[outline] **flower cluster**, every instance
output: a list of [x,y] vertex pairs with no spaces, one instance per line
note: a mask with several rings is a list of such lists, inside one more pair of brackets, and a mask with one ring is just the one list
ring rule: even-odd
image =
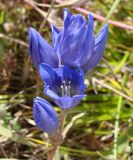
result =
[[[94,36],[94,22],[92,14],[88,16],[88,24],[85,20],[81,15],[73,15],[69,13],[67,9],[64,9],[64,27],[61,31],[53,25],[51,25],[52,30],[52,34],[53,46],[52,46],[44,39],[42,37],[37,31],[32,28],[29,28],[29,35],[30,55],[33,63],[37,69],[39,73],[41,78],[44,82],[44,93],[48,96],[60,107],[64,109],[68,109],[72,107],[77,105],[84,96],[85,85],[84,82],[84,76],[87,72],[91,70],[98,64],[101,59],[103,55],[108,35],[108,26],[106,23],[101,30],[98,35]],[[33,113],[35,121],[37,125],[41,130],[46,132],[50,135],[53,135],[58,127],[58,120],[57,115],[54,109],[49,102],[41,98],[37,97],[34,101],[33,109]]]

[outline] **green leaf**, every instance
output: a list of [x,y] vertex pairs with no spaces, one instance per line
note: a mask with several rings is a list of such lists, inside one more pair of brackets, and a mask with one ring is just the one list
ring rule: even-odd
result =
[[125,152],[125,150],[129,144],[129,142],[132,138],[133,140],[133,125],[129,127],[128,130],[123,133],[118,140],[118,151],[119,153],[123,153],[124,150]]
[[0,24],[3,24],[4,20],[4,11],[1,11],[0,14]]
[[8,138],[12,138],[13,136],[12,131],[7,128],[3,127],[5,126],[0,126],[0,135],[5,137]]
[[127,60],[129,56],[129,52],[127,52],[123,58],[120,62],[120,64],[119,62],[115,70],[114,71],[115,75],[117,72],[118,74],[121,68]]

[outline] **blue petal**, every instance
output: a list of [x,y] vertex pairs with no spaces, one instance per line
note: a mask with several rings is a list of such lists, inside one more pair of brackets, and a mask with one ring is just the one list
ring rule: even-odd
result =
[[40,74],[43,80],[46,84],[44,92],[45,92],[45,94],[52,98],[59,98],[57,97],[62,96],[62,92],[61,87],[63,85],[63,81],[65,81],[66,85],[70,84],[70,94],[71,96],[76,95],[80,95],[84,94],[85,87],[84,80],[84,75],[82,70],[78,69],[70,69],[69,67],[65,66],[61,66],[57,69],[56,70],[45,64],[41,64],[40,67]]
[[58,56],[59,61],[62,62],[59,64],[67,65],[71,67],[76,66],[76,67],[80,65],[77,64],[79,55],[79,51],[81,48],[85,39],[86,31],[86,22],[82,16],[83,15],[71,15],[66,8],[65,10],[64,8],[64,29],[58,34],[58,38],[57,39],[54,46],[55,51]]
[[62,64],[64,65],[71,66],[69,67],[73,66],[77,65],[76,66],[78,65],[74,63],[78,62],[77,61],[78,56],[79,52],[80,49],[83,44],[84,40],[85,40],[86,30],[86,22],[82,24],[82,26],[78,30],[70,32],[68,31],[66,36],[63,37],[63,40],[62,40],[57,48],[56,52],[60,53],[61,57]]
[[47,41],[41,37],[41,36],[37,31],[32,28],[29,28],[29,33],[28,31],[29,37],[30,53],[30,54],[32,61],[37,69],[39,68],[39,64],[42,63],[46,63],[52,66],[53,67],[57,67],[58,63],[57,57],[54,53],[54,52],[53,48],[49,45]]
[[57,114],[53,107],[49,102],[42,98],[38,97],[34,99],[33,110],[33,115],[36,123],[39,129],[43,131],[48,133],[51,137],[52,136],[55,134],[58,127],[58,119]]
[[81,100],[82,99],[86,96],[84,95],[76,95],[72,97],[66,97],[68,96],[64,97],[59,97],[58,99],[54,99],[54,101],[56,104],[57,105],[62,108],[64,109],[68,109],[73,107],[77,105]]
[[72,69],[66,66],[60,66],[59,69],[56,70],[58,76],[61,77],[61,81],[63,82],[64,81],[67,83],[71,82],[71,95],[82,94],[83,94],[85,89],[84,80],[84,75],[82,71],[83,70],[77,69]]
[[80,27],[84,22],[84,20],[81,14],[76,15],[72,15],[68,10],[66,7],[64,10],[64,28],[70,30],[70,29],[75,30],[79,29]]
[[64,27],[66,28],[70,25],[71,21],[70,19],[72,15],[71,14],[66,7],[64,10]]
[[44,93],[52,99],[56,104],[58,106],[65,109],[66,107],[68,109],[77,105],[81,100],[82,99],[86,96],[84,95],[76,95],[72,97],[64,96],[65,97],[60,97],[55,93],[48,88],[47,87],[44,91]]
[[84,22],[85,24],[85,21],[83,17],[81,16],[83,15],[77,14],[79,15],[75,15],[71,16],[71,17],[70,21],[71,19],[70,23],[71,22],[68,27],[67,29],[68,31],[72,31],[72,32],[77,30],[81,28],[79,27],[81,27]]
[[[53,100],[56,104],[62,108],[70,108],[77,105],[80,101],[85,95],[83,95],[83,93],[85,89],[85,87],[82,75],[79,75],[82,73],[78,74],[80,73],[73,73],[73,71],[69,70],[68,67],[62,66],[63,70],[63,72],[61,68],[59,69],[61,70],[57,70],[58,76],[59,76],[63,79],[62,80],[68,81],[71,80],[72,84],[72,90],[73,88],[75,89],[71,91],[77,93],[77,95],[75,95],[72,97],[65,96],[61,97],[55,92],[56,91],[51,90],[49,86],[46,86],[44,90],[44,93]],[[79,92],[80,95],[78,95]],[[69,76],[68,74],[69,72]],[[73,92],[72,94],[74,94]]]
[[103,55],[106,44],[106,43],[108,36],[108,26],[106,23],[98,35],[96,36],[95,41],[94,51],[92,56],[91,57],[82,67],[84,71],[85,72],[86,72],[93,69],[100,61]]
[[61,97],[59,96],[54,92],[47,87],[44,89],[44,93],[53,100],[56,104],[57,105],[62,108],[70,108],[76,106],[81,100],[82,99],[86,96],[84,95],[76,95],[72,97],[65,96]]
[[52,85],[52,81],[54,81],[56,72],[55,73],[55,69],[48,65],[49,64],[41,63],[39,66],[39,73],[42,80],[48,85]]
[[89,58],[90,60],[90,58],[92,55],[94,48],[94,25],[93,16],[90,14],[88,17],[88,24],[86,34],[86,38],[83,45],[82,46],[79,56],[80,56],[79,59],[79,65],[81,66],[85,63],[86,63]]
[[57,76],[56,69],[55,69],[48,65],[44,63],[42,63],[41,65],[40,63],[39,69],[39,73],[41,78],[45,83],[46,85],[50,86],[51,89],[56,92],[59,93],[60,91],[59,92],[60,88],[59,88],[61,85],[61,80],[59,76]]
[[55,43],[57,39],[60,32],[54,25],[51,25],[52,33],[53,44],[54,43]]
[[58,99],[59,97],[55,92],[49,89],[49,86],[46,86],[44,89],[44,94],[45,94],[52,99]]

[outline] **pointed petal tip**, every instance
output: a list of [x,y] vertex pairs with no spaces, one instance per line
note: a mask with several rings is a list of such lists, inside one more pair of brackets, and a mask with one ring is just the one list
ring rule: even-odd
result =
[[29,32],[30,30],[34,30],[34,28],[30,27],[28,28]]
[[39,66],[39,70],[40,78],[46,83],[44,84],[50,85],[51,84],[55,74],[55,69],[53,68],[49,65],[45,63],[41,63]]
[[107,23],[104,25],[103,26],[100,31],[95,37],[95,42],[94,51],[92,56],[86,63],[85,65],[84,63],[83,69],[85,73],[88,71],[89,71],[95,68],[100,61],[104,53],[105,48],[108,37],[108,23]]
[[42,64],[39,64],[39,71],[44,65],[44,63],[40,63]]
[[90,14],[92,13],[88,14],[88,19],[94,20],[92,19],[94,19],[92,14]]
[[69,12],[67,8],[64,8],[64,20],[65,20]]
[[108,23],[106,23],[106,25],[105,23],[99,32],[95,37],[95,44],[97,44],[102,41],[106,41],[108,37]]
[[68,8],[64,8],[64,16],[66,13],[66,15],[70,14],[71,16],[71,13],[70,13]]
[[68,8],[64,8],[64,13],[63,18],[64,16],[64,22],[68,16],[69,19],[70,18],[72,14],[69,12]]
[[31,27],[29,27],[28,32],[29,36],[40,36],[41,37],[40,33],[35,29]]
[[[58,34],[59,32],[59,30],[55,25],[51,24],[50,27],[51,25],[51,29],[53,33],[53,34]],[[55,36],[56,35],[54,35],[54,36]]]
[[103,32],[103,36],[105,37],[105,41],[107,41],[108,35],[108,23],[106,23],[103,27],[102,31],[100,32]]
[[51,136],[55,134],[58,127],[58,116],[52,105],[46,100],[40,97],[36,97],[35,100],[36,98],[38,99],[38,103],[37,104],[34,100],[33,107],[33,116],[36,124],[41,131],[46,132]]
[[52,69],[53,68],[49,65],[45,63],[40,63],[39,66],[39,70],[46,68],[48,68]]
[[108,34],[108,23],[107,23],[102,26],[104,27],[102,27],[100,32],[107,32]]
[[53,30],[55,26],[52,24],[50,24],[51,29]]
[[32,29],[34,28],[30,27],[28,29],[28,39],[30,40],[31,39],[32,31]]
[[34,97],[34,102],[39,102],[37,101],[42,100],[44,99],[38,96],[35,98]]
[[88,17],[88,28],[93,34],[94,30],[93,32],[94,28],[94,19],[92,14],[89,14]]
[[37,37],[35,36],[39,33],[34,29],[35,28],[29,27],[28,31],[29,43],[31,43],[29,42],[33,39],[31,38]]
[[68,8],[64,8],[64,11],[68,11]]
[[105,22],[104,27],[108,28],[108,23],[106,23]]
[[88,16],[88,20],[89,26],[91,23],[91,25],[94,30],[94,19],[92,14],[89,14]]
[[28,33],[31,34],[34,32],[37,32],[34,28],[30,27],[29,26]]

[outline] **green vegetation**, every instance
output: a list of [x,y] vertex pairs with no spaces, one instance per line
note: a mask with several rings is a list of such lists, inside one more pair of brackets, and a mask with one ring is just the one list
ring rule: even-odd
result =
[[[51,32],[49,22],[55,24],[61,28],[63,24],[62,17],[63,7],[66,6],[74,13],[80,13],[73,6],[78,4],[57,5],[57,3],[52,4],[52,8],[48,12],[48,9],[51,5],[49,0],[38,0],[38,2],[48,4],[44,7],[37,8],[35,4],[30,4],[31,0],[1,0],[0,3],[0,159],[12,160],[15,159],[46,160],[47,135],[38,130],[34,123],[32,113],[32,101],[35,96],[40,96],[44,97],[43,92],[43,85],[35,69],[30,61],[29,55],[27,35],[28,27],[32,26],[35,30],[39,30],[46,39],[51,43]],[[72,118],[81,113],[86,113],[73,120],[74,124],[67,134],[67,138],[60,148],[60,156],[66,160],[133,160],[133,29],[123,28],[109,24],[109,37],[104,56],[99,66],[86,76],[86,82],[87,86],[86,93],[87,97],[76,107],[73,108],[68,118],[68,125],[72,120]],[[111,14],[108,14],[114,3],[113,0],[96,0],[84,2],[79,6],[98,15],[105,17],[108,15],[112,20],[131,25],[133,24],[133,5],[131,0],[121,0]],[[97,32],[104,22],[95,19],[95,32]],[[55,110],[60,111],[57,106]]]

